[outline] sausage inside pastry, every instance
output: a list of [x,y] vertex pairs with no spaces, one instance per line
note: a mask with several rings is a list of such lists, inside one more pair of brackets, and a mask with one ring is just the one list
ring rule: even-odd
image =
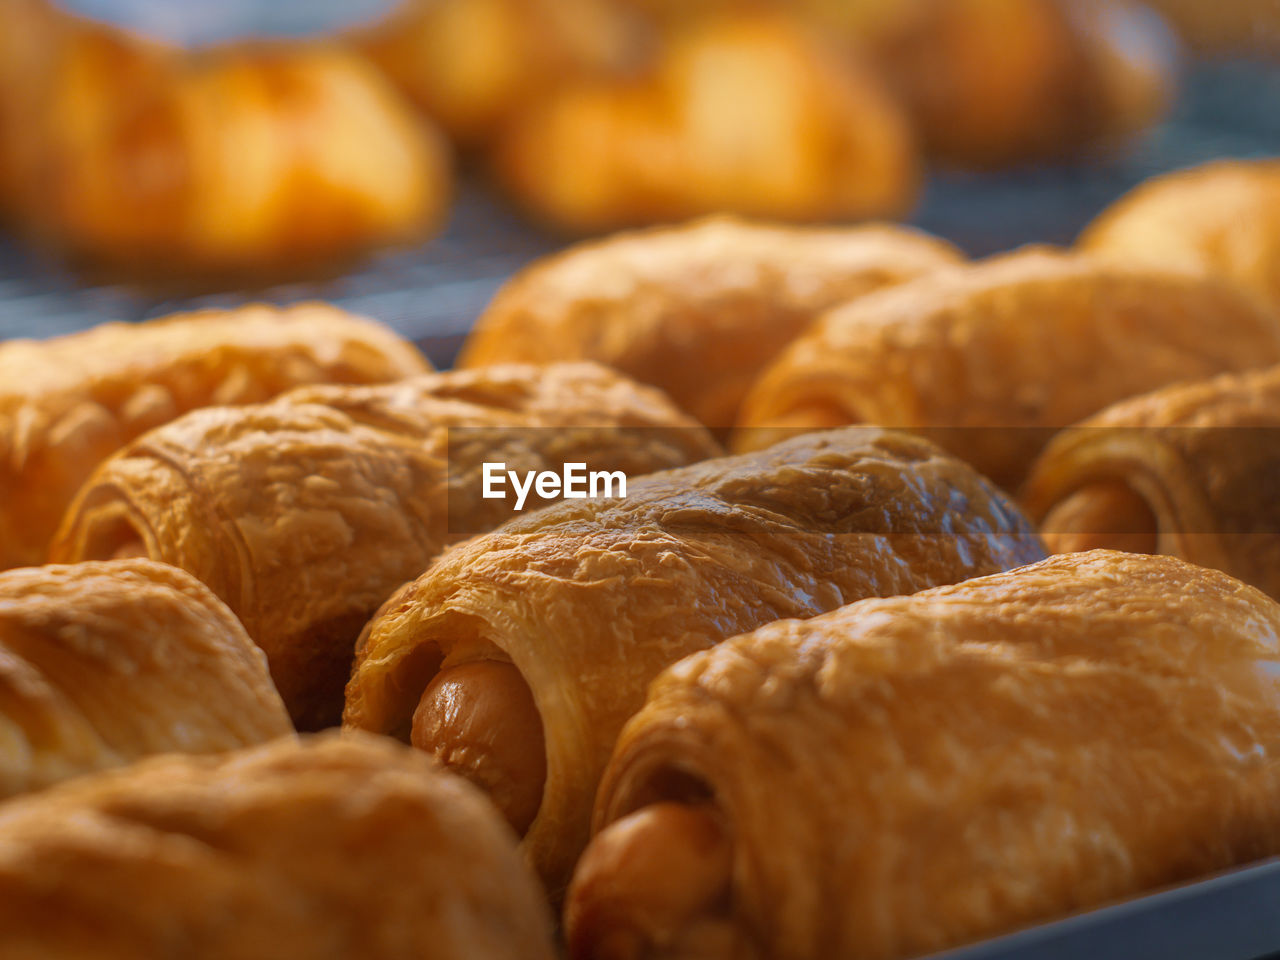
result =
[[0,954],[13,960],[209,960],[285,958],[292,960],[403,960],[412,956],[445,960],[553,960],[550,919],[535,881],[516,853],[511,833],[473,787],[437,768],[420,754],[380,738],[330,735],[297,741],[292,738],[218,757],[163,756],[120,771],[88,777],[0,806]]
[[21,230],[43,245],[108,275],[151,281],[242,282],[316,272],[373,248],[417,240],[438,227],[451,194],[448,147],[371,63],[341,46],[317,41],[241,44],[185,51],[62,12],[48,0],[0,0],[0,171],[8,171],[12,211]]
[[784,617],[808,617],[866,596],[908,593],[1041,559],[1043,548],[1015,506],[973,470],[918,437],[858,428],[798,438],[758,453],[667,471],[631,484],[624,499],[565,501],[458,546],[389,600],[361,637],[344,716],[345,725],[398,736],[431,753],[482,785],[525,838],[525,850],[555,893],[561,889],[587,838],[590,805],[601,772],[624,721],[641,705],[648,682],[675,660],[735,634]]
[[1280,468],[1280,366],[1175,386],[1121,402],[1054,438],[1032,470],[1023,497],[1029,512],[1041,525],[1048,546],[1058,553],[1101,547],[1172,555],[1226,572],[1280,598],[1280,501],[1276,497]]
[[870,295],[822,316],[764,372],[744,402],[738,446],[747,450],[773,441],[780,433],[858,423],[922,430],[1008,489],[1015,490],[1048,437],[1115,401],[1178,381],[1280,363],[1280,317],[1228,282],[1150,267],[1119,264],[1042,249],[1029,249],[937,274]]
[[39,789],[66,778],[125,764],[145,755],[168,752],[209,753],[259,743],[293,732],[285,708],[271,682],[264,657],[226,606],[189,575],[171,567],[145,560],[118,561],[17,569],[0,574],[0,797]]
[[72,505],[51,552],[65,562],[140,554],[183,568],[205,583],[235,611],[256,643],[266,650],[276,684],[300,730],[337,724],[359,631],[393,590],[422,572],[449,541],[490,529],[512,514],[515,500],[484,497],[483,464],[496,461],[517,472],[560,470],[566,462],[633,476],[714,456],[719,447],[697,423],[679,412],[665,397],[592,363],[544,367],[496,366],[474,371],[434,374],[377,387],[307,387],[269,404],[196,411],[140,438],[100,467]]
[[531,266],[507,284],[482,316],[462,352],[460,364],[470,366],[503,361],[534,362],[587,359],[602,362],[667,392],[676,403],[713,429],[732,427],[743,396],[761,369],[824,310],[880,288],[912,279],[962,261],[956,249],[942,241],[905,227],[793,228],[718,216],[673,228],[630,233],[583,245]]
[[707,213],[728,212],[799,221],[897,217],[907,212],[915,200],[919,174],[912,133],[903,112],[859,59],[844,56],[817,34],[786,18],[762,15],[702,21],[670,39],[648,69],[635,78],[568,84],[531,105],[512,121],[493,145],[494,174],[518,204],[549,227],[570,234],[601,232],[628,226],[672,222]]
[[595,803],[595,836],[578,867],[566,906],[569,955],[575,960],[635,957],[891,960],[925,955],[1280,853],[1280,605],[1224,574],[1170,559],[1095,550],[901,598],[865,600],[812,620],[775,623],[688,658],[660,676],[618,742]]
[[11,340],[0,344],[0,568],[42,563],[59,519],[78,488],[100,462],[140,434],[197,407],[261,402],[293,387],[317,382],[370,383],[394,380],[430,369],[416,348],[380,325],[322,304],[303,304],[283,309],[254,305],[227,311],[209,310],[135,324],[107,324],[87,331],[45,341]]
[[1280,311],[1280,160],[1222,161],[1154,178],[1131,192],[1107,210],[1082,234],[1079,244],[1085,251],[1126,261],[1166,265],[1220,276],[1242,284]]

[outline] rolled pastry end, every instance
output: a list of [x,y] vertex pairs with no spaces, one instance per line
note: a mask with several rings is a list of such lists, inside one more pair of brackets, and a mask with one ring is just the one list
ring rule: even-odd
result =
[[545,737],[540,716],[529,687],[519,670],[511,662],[483,659],[443,668],[424,691],[413,718],[411,744],[430,754],[447,767],[469,779],[487,793],[517,833],[523,835],[536,816],[541,803],[546,777]]
[[114,512],[108,516],[104,516],[88,527],[84,534],[84,541],[77,559],[83,561],[102,561],[106,560],[144,558],[152,557],[144,531],[124,512]]
[[1154,554],[1158,552],[1159,526],[1157,515],[1148,502],[1128,485],[1118,479],[1093,482],[1078,489],[1060,501],[1046,514],[1042,527],[1042,536],[1051,552],[1057,554],[1100,549],[1109,549],[1135,553]]
[[731,916],[733,842],[723,817],[713,802],[654,802],[614,822],[594,837],[578,866],[568,893],[565,918],[570,960],[655,960],[660,957],[740,958],[753,955]]

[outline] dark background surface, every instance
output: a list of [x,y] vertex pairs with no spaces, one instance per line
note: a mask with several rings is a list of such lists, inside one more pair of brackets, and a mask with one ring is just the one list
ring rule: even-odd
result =
[[[437,364],[447,365],[467,329],[503,280],[528,261],[565,244],[528,224],[472,176],[464,176],[446,233],[421,247],[381,254],[338,279],[194,297],[164,296],[119,286],[91,284],[0,236],[0,338],[59,335],[109,320],[137,320],[183,309],[233,305],[252,298],[284,303],[317,297],[381,320],[425,346]],[[913,223],[956,242],[974,257],[1031,242],[1067,243],[1100,210],[1132,186],[1156,173],[1218,158],[1280,154],[1280,64],[1236,61],[1200,63],[1187,71],[1179,104],[1168,120],[1122,153],[1101,153],[1077,163],[980,174],[934,171]]]

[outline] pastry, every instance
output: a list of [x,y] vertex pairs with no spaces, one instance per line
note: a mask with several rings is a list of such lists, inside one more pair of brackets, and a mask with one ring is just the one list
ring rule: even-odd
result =
[[907,593],[1040,559],[1043,548],[1018,510],[981,476],[922,439],[877,430],[857,428],[797,438],[760,453],[710,461],[636,481],[625,499],[564,502],[456,547],[390,599],[361,635],[343,719],[346,725],[407,739],[484,786],[524,838],[524,849],[555,895],[586,842],[591,798],[618,731],[642,702],[648,681],[681,657],[778,618],[811,616],[865,596]]
[[451,187],[447,146],[379,72],[355,52],[320,42],[242,44],[188,52],[60,12],[44,0],[0,0],[0,153],[13,185],[11,195],[19,228],[45,246],[108,275],[169,282],[246,281],[313,272],[375,247],[417,240],[432,232],[443,218]]
[[821,311],[876,289],[925,274],[962,260],[957,251],[943,241],[900,227],[791,228],[718,216],[677,227],[625,234],[583,245],[533,265],[506,284],[477,323],[459,358],[463,367],[505,361],[597,360],[664,390],[677,404],[714,429],[733,426],[741,399],[759,371]]
[[413,346],[377,324],[321,304],[304,304],[281,310],[264,306],[183,314],[135,325],[112,324],[48,341],[13,340],[0,343],[0,568],[42,563],[48,543],[67,504],[98,463],[143,432],[198,406],[262,401],[297,385],[324,381],[359,383],[395,380],[430,368]]
[[71,562],[121,555],[143,555],[189,570],[228,604],[269,659],[273,678],[299,729],[315,729],[339,722],[356,639],[362,627],[394,589],[421,573],[448,542],[492,528],[512,514],[515,500],[484,497],[482,474],[485,462],[501,462],[514,471],[557,469],[569,461],[633,475],[713,456],[719,448],[704,430],[658,394],[591,363],[549,367],[497,366],[475,371],[428,375],[381,387],[308,387],[267,405],[199,410],[145,435],[100,466],[73,503],[50,551],[56,560]]
[[331,736],[289,739],[219,757],[162,757],[119,771],[87,777],[0,807],[0,953],[9,960],[251,960],[402,960],[411,956],[446,960],[553,960],[549,916],[533,878],[515,852],[511,833],[470,785],[438,770],[423,756],[380,738]]
[[572,960],[694,957],[884,960],[926,955],[1280,853],[1280,605],[1224,574],[1171,559],[1099,551],[1053,558],[1032,566],[902,598],[865,600],[816,619],[772,624],[684,660],[654,681],[646,704],[622,733],[596,799],[595,836],[576,873],[565,913]]
[[404,0],[390,18],[356,34],[356,44],[458,142],[466,146],[483,146],[508,121],[549,90],[578,79],[616,75],[628,69],[643,52],[644,43],[635,20],[611,0]]
[[1280,317],[1225,282],[1152,268],[1109,263],[1042,249],[1030,249],[931,276],[868,296],[823,315],[765,371],[744,401],[738,445],[745,449],[769,443],[782,432],[860,422],[898,428],[930,428],[931,436],[997,482],[1015,491],[1034,457],[1053,431],[1072,424],[1115,401],[1177,381],[1280,363]]
[[1107,210],[1082,234],[1078,245],[1085,251],[1126,261],[1173,266],[1228,278],[1255,292],[1280,311],[1280,159],[1253,161],[1222,161],[1154,178],[1131,192]]
[[1102,547],[1166,554],[1224,571],[1280,599],[1280,505],[1276,500],[1276,481],[1280,474],[1280,366],[1175,386],[1121,402],[1055,437],[1032,469],[1023,497],[1029,512],[1040,524],[1054,553]]
[[572,83],[541,98],[515,118],[494,142],[492,161],[497,180],[535,219],[560,232],[580,235],[634,225],[673,222],[706,213],[727,212],[804,221],[900,216],[913,206],[919,177],[913,139],[905,117],[874,75],[854,58],[843,57],[816,34],[785,18],[762,15],[702,21],[670,39],[648,69],[635,78]]
[[264,658],[231,612],[198,582],[180,570],[146,560],[119,561],[19,569],[0,573],[0,798],[38,789],[73,776],[124,765],[146,755],[166,752],[211,753],[263,742],[293,732],[286,711],[270,680]]

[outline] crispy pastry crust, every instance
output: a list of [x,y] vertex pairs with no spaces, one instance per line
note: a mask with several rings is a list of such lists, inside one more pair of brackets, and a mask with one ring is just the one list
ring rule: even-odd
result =
[[1257,301],[1226,282],[1145,267],[1120,264],[1032,248],[873,294],[823,315],[766,370],[744,402],[737,447],[749,449],[771,442],[778,433],[860,422],[898,428],[932,428],[933,438],[1009,489],[1016,489],[1035,456],[1054,430],[1073,424],[1112,402],[1176,382],[1280,362],[1280,319]]
[[733,914],[766,956],[796,960],[834,956],[880,960],[924,954],[1280,852],[1280,695],[1276,683],[1280,606],[1230,577],[1175,560],[1099,551],[1051,558],[1033,566],[903,598],[864,601],[810,621],[776,623],[684,660],[654,682],[645,708],[626,726],[602,785],[594,818],[597,829],[649,803],[708,791],[729,820],[734,837]]
[[757,454],[716,460],[643,479],[630,486],[626,499],[565,502],[509,524],[447,552],[427,573],[392,597],[361,637],[343,721],[350,726],[406,737],[410,716],[433,675],[444,665],[486,658],[513,661],[532,690],[546,738],[547,778],[541,807],[525,838],[525,850],[554,892],[563,884],[586,841],[591,798],[617,732],[642,701],[647,683],[674,660],[780,617],[810,616],[865,596],[905,593],[1025,563],[1043,556],[1041,545],[1017,510],[982,477],[921,439],[874,430],[853,429],[798,438]]
[[208,753],[259,743],[293,731],[283,705],[271,682],[264,657],[229,610],[203,586],[182,571],[146,560],[118,561],[19,569],[0,574],[0,797],[35,790],[75,775],[123,765],[145,755],[167,752]]
[[1229,278],[1258,294],[1280,310],[1280,160],[1259,161],[1222,161],[1151,179],[1105,210],[1083,233],[1078,243],[1085,251],[1127,261],[1178,267]]
[[597,360],[666,391],[680,406],[714,429],[733,426],[741,400],[759,372],[822,311],[880,288],[909,280],[962,261],[958,252],[947,243],[914,230],[887,225],[829,229],[781,227],[716,216],[679,227],[629,233],[585,244],[534,265],[507,284],[480,318],[459,359],[463,367],[505,361]]
[[374,247],[417,240],[440,224],[451,190],[448,147],[372,64],[338,44],[324,42],[240,43],[189,52],[62,12],[47,0],[0,0],[0,173],[9,170],[12,203],[20,227],[44,245],[113,274],[158,281],[245,281],[325,269]]
[[118,323],[47,341],[13,340],[0,344],[0,568],[42,563],[60,517],[75,493],[100,462],[140,434],[200,406],[261,402],[298,385],[320,382],[367,383],[394,380],[430,369],[417,350],[381,325],[316,302],[280,309],[262,305],[178,315],[134,325]]
[[701,20],[664,43],[649,69],[638,77],[568,84],[533,104],[510,123],[493,145],[492,160],[497,179],[529,214],[551,228],[569,234],[587,234],[654,223],[668,223],[718,211],[800,221],[901,217],[914,205],[920,177],[912,130],[903,111],[860,57],[834,48],[820,33],[784,16],[762,15]]
[[[391,591],[421,573],[452,538],[494,527],[512,513],[510,500],[482,499],[482,463],[502,459],[510,469],[559,469],[562,462],[585,461],[595,470],[621,470],[632,476],[717,455],[718,447],[704,430],[659,394],[591,363],[545,367],[497,366],[474,371],[434,374],[378,387],[306,387],[268,405],[199,410],[144,436],[100,467],[72,506],[51,550],[56,558],[71,561],[108,557],[124,544],[137,545],[150,557],[187,569],[226,601],[268,656],[276,684],[301,730],[338,723],[356,637]],[[491,428],[455,436],[450,448],[450,427]]]
[[536,883],[516,854],[511,833],[472,786],[439,770],[421,754],[378,738],[329,736],[296,741],[292,738],[218,758],[170,756],[146,761],[129,769],[78,780],[32,798],[11,802],[0,811],[0,951],[11,960],[204,960],[284,958],[295,960],[394,960],[427,956],[441,960],[551,960],[550,922]]
[[[1058,504],[1075,495],[1097,496],[1097,484],[1120,483],[1140,497],[1150,511],[1157,550],[1201,565],[1218,568],[1280,599],[1280,505],[1275,492],[1280,469],[1280,366],[1265,370],[1223,375],[1203,382],[1177,385],[1115,405],[1055,438],[1032,469],[1023,497],[1029,513],[1040,524]],[[1084,535],[1106,531],[1080,530]]]

